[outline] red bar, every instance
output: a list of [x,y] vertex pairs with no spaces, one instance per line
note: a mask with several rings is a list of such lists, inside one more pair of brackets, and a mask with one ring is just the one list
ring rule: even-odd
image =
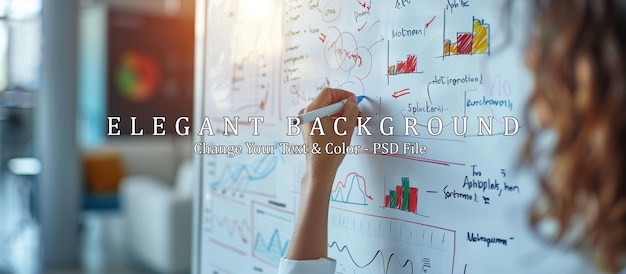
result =
[[472,50],[472,34],[470,33],[458,33],[457,36],[457,45],[458,43],[457,53],[460,55],[466,54],[471,54]]
[[417,68],[416,70],[417,64],[417,59],[416,55],[412,54],[414,55],[409,55],[407,56],[406,67],[406,73],[413,73],[417,72]]
[[407,63],[398,61],[397,64],[396,68],[397,72],[397,74],[402,74],[406,73],[406,64]]
[[396,207],[398,209],[402,209],[402,186],[396,186],[396,200],[397,198]]
[[385,195],[385,207],[390,207],[390,197],[389,195]]
[[417,213],[418,194],[418,189],[414,187],[411,187],[410,189],[409,208],[409,212],[416,213]]

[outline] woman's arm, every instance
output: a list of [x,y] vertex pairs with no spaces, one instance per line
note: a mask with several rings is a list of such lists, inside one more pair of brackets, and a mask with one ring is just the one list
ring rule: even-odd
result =
[[[290,243],[286,258],[293,260],[314,260],[327,257],[328,215],[330,195],[335,175],[345,155],[341,154],[326,154],[323,148],[328,143],[340,144],[343,142],[349,146],[359,110],[357,106],[357,100],[353,93],[343,90],[326,88],[304,109],[300,113],[307,112],[335,103],[344,99],[348,99],[340,116],[346,117],[346,122],[338,121],[338,132],[346,131],[346,136],[338,136],[333,129],[333,118],[325,117],[321,119],[325,135],[319,135],[319,131],[314,131],[315,135],[309,135],[312,126],[312,122],[302,125],[302,134],[304,142],[307,146],[306,165],[305,173],[301,182],[301,198],[294,231]],[[322,148],[321,154],[311,154],[311,148],[315,142]]]

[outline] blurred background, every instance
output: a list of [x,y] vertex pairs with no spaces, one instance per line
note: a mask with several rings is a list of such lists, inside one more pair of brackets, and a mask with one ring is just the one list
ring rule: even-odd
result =
[[[191,136],[178,136],[174,128],[176,119],[181,116],[190,117],[180,126],[191,126],[193,109],[194,35],[194,0],[0,0],[0,274],[11,273],[188,273],[191,264],[192,203]],[[166,136],[153,136],[153,116],[165,117]],[[119,117],[120,136],[107,136],[109,116]],[[130,136],[133,122],[137,130],[144,129],[144,136]]]

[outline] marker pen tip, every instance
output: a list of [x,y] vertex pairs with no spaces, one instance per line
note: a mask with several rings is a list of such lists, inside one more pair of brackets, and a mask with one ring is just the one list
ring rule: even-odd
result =
[[357,96],[357,103],[359,103],[365,98],[367,97],[363,95],[359,96]]

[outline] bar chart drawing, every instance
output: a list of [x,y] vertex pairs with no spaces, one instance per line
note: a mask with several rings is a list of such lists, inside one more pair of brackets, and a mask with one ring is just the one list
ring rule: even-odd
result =
[[456,41],[454,42],[450,39],[446,39],[445,28],[446,21],[445,10],[444,12],[444,24],[443,33],[444,31],[443,40],[443,57],[450,56],[483,54],[490,55],[490,24],[485,23],[484,19],[473,17],[472,20],[472,32],[456,32]]
[[365,178],[359,174],[355,172],[349,172],[345,177],[343,181],[338,181],[333,188],[331,194],[331,201],[341,203],[359,205],[368,205],[369,201],[373,200],[372,196],[367,193],[367,187]]
[[389,194],[385,196],[385,202],[384,207],[389,208],[397,209],[402,211],[409,212],[417,214],[418,196],[419,188],[410,186],[410,181],[408,177],[401,177],[401,185],[396,185],[394,190],[389,190]]
[[418,58],[417,54],[411,53],[407,54],[403,60],[397,60],[395,64],[391,65],[390,52],[390,43],[388,39],[387,52],[387,81],[389,85],[389,77],[392,76],[402,75],[409,74],[420,74],[424,71],[418,71]]
[[388,74],[391,75],[395,75],[415,73],[423,73],[423,71],[417,71],[417,55],[415,54],[408,54],[405,60],[400,61],[400,60],[397,61],[395,65],[388,66]]

